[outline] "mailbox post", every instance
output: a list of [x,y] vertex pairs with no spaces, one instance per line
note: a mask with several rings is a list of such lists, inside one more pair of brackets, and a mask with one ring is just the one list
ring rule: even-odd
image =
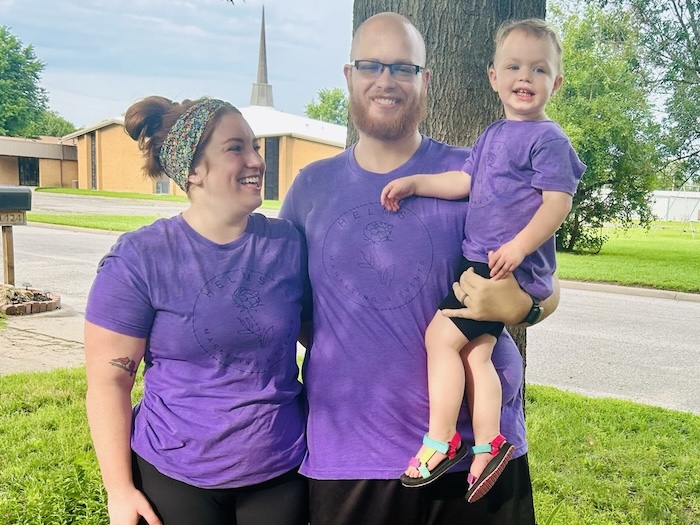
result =
[[2,228],[3,263],[5,283],[14,286],[15,282],[14,269],[14,252],[12,227],[16,225],[26,225],[26,211],[31,210],[31,191],[28,187],[6,186],[0,186],[0,224]]

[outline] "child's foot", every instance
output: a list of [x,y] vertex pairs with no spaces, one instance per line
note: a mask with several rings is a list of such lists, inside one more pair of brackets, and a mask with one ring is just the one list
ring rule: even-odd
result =
[[[418,453],[413,459],[417,459],[419,464],[423,464],[421,458],[429,457],[425,466],[429,472],[433,471],[437,465],[447,458],[447,455],[433,449],[425,445],[422,445]],[[421,474],[417,466],[413,466],[416,462],[410,461],[404,475],[413,479],[421,478]]]
[[423,445],[420,450],[418,456],[411,458],[407,469],[400,479],[403,485],[409,487],[420,487],[432,482],[467,455],[467,447],[462,445],[460,435],[456,432],[449,442],[443,442],[432,439],[426,434],[423,439]]
[[493,486],[504,470],[513,453],[515,448],[511,443],[507,442],[503,436],[499,433],[490,443],[483,445],[475,445],[472,449],[474,456],[473,462],[467,480],[469,485],[465,497],[469,503],[476,501],[484,496]]

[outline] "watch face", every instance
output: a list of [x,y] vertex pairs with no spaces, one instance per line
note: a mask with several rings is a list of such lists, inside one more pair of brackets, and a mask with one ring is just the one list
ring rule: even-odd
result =
[[533,313],[534,315],[533,324],[538,322],[541,318],[543,313],[543,308],[538,304],[533,306]]
[[540,319],[542,315],[543,311],[542,307],[538,303],[533,303],[532,307],[525,320],[526,323],[532,325],[536,324]]

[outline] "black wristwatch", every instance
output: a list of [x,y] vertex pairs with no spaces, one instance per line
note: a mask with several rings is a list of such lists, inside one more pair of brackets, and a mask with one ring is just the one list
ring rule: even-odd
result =
[[540,321],[544,311],[542,307],[535,298],[532,298],[532,306],[530,310],[522,322],[531,326],[535,324]]

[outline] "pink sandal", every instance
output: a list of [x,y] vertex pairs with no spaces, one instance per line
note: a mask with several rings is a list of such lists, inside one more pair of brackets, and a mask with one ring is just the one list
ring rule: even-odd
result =
[[478,478],[469,473],[467,477],[467,481],[469,485],[465,498],[470,503],[474,502],[483,497],[493,486],[504,470],[514,451],[515,447],[510,443],[506,441],[505,437],[499,434],[490,443],[482,445],[476,445],[471,448],[474,455],[488,453],[493,456],[481,474]]
[[[403,486],[410,487],[422,487],[434,481],[467,455],[467,447],[461,444],[461,436],[456,432],[449,442],[443,442],[432,439],[426,433],[423,439],[423,443],[426,447],[425,452],[419,457],[412,457],[409,461],[409,466],[415,467],[420,473],[421,477],[413,478],[404,474],[399,478]],[[428,462],[437,451],[448,456],[442,461],[431,471],[426,467]]]

